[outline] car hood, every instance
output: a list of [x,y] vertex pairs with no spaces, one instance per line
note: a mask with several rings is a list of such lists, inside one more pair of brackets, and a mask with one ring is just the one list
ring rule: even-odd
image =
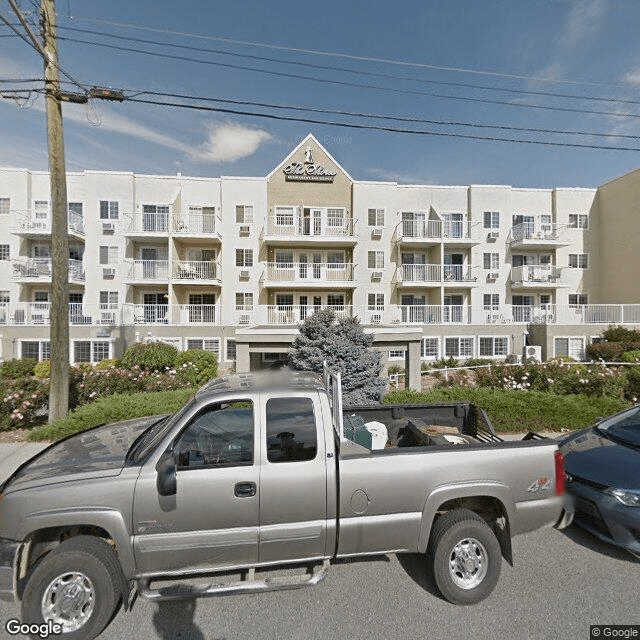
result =
[[630,446],[626,446],[611,440],[602,435],[594,428],[589,428],[570,436],[562,441],[559,446],[565,458],[565,470],[569,475],[585,479],[595,483],[612,487],[628,489],[640,489],[640,451]]
[[101,426],[73,435],[51,445],[19,467],[7,481],[2,489],[10,485],[14,488],[21,484],[31,483],[35,481],[58,482],[82,474],[114,475],[108,472],[119,473],[124,465],[128,450],[141,433],[164,416],[152,416],[124,421]]

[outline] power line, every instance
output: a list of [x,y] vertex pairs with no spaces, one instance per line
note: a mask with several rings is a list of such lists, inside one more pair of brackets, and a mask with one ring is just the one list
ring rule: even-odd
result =
[[480,136],[469,134],[429,131],[397,128],[384,126],[319,120],[308,118],[251,112],[225,108],[161,101],[154,101],[131,97],[125,99],[130,102],[203,111],[223,113],[234,115],[247,116],[285,121],[291,121],[347,128],[419,135],[470,139],[486,141],[553,146],[619,151],[640,151],[640,147],[622,147],[550,141],[518,139],[490,136]]
[[519,103],[466,96],[458,96],[413,90],[350,82],[346,81],[308,76],[300,74],[288,73],[233,64],[199,59],[165,53],[150,51],[111,44],[65,37],[58,37],[59,40],[72,42],[122,51],[147,55],[167,59],[171,59],[232,69],[272,75],[273,76],[307,80],[314,82],[369,89],[409,95],[415,95],[470,102],[522,108],[587,114],[606,115],[616,117],[625,117],[640,118],[640,114],[629,113],[544,105],[539,105],[528,103]]

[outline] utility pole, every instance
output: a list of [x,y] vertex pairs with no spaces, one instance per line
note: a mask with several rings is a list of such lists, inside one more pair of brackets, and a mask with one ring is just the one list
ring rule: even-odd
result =
[[54,0],[41,0],[42,30],[45,54],[44,62],[46,113],[47,123],[52,223],[52,269],[50,331],[51,357],[51,374],[49,404],[49,423],[66,415],[69,407],[69,285],[68,211],[62,113],[60,94],[60,82],[57,49],[57,30]]

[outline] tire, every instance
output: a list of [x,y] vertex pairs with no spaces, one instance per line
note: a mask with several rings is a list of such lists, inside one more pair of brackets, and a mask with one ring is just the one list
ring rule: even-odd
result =
[[50,620],[63,625],[63,633],[60,637],[64,640],[90,640],[96,637],[111,620],[121,595],[121,570],[115,553],[103,540],[90,536],[78,536],[65,541],[47,554],[33,567],[22,596],[22,623],[41,624]]
[[497,583],[500,575],[502,559],[500,545],[493,531],[483,519],[471,510],[465,509],[456,509],[439,517],[434,524],[431,536],[429,557],[432,564],[434,578],[439,591],[449,602],[460,605],[468,605],[478,603],[490,595]]

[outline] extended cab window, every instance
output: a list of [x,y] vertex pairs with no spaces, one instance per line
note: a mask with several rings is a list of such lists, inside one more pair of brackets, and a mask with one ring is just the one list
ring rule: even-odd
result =
[[249,400],[217,403],[210,405],[197,414],[175,443],[174,450],[178,469],[186,469],[208,467],[224,467],[253,464],[254,440],[254,425],[253,404]]
[[292,398],[274,398],[267,401],[266,412],[267,460],[272,463],[313,460],[316,456],[317,450],[317,433],[312,398],[294,397]]

